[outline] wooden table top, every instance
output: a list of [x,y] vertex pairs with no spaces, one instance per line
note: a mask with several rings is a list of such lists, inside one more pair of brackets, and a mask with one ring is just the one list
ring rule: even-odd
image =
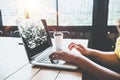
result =
[[[75,71],[59,69],[51,68],[39,67],[41,66],[37,67],[34,67],[30,64],[29,64],[25,50],[24,46],[19,44],[20,43],[22,43],[21,38],[4,37],[0,37],[0,80],[82,80],[82,73],[79,71]],[[80,39],[63,39],[68,41],[68,43],[67,43],[64,41],[66,46],[65,47],[71,42],[75,42],[83,44],[85,46],[87,46],[88,40]]]

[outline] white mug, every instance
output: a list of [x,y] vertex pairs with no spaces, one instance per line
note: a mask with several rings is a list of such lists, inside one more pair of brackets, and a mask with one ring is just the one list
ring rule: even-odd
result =
[[54,37],[54,45],[55,43],[56,50],[61,49],[62,45],[63,37],[63,33],[59,31],[55,31],[53,35]]

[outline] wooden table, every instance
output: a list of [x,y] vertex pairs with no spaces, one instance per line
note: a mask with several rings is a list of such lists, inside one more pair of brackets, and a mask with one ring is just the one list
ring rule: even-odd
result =
[[[29,64],[25,50],[23,45],[18,44],[21,43],[22,43],[21,38],[2,37],[0,37],[0,80],[82,80],[82,73],[79,71],[75,71],[59,69],[51,68],[37,67],[33,67],[33,66]],[[77,43],[81,43],[85,46],[87,46],[87,44],[88,40],[75,39],[69,40],[71,39],[65,39],[65,41],[64,40],[66,47],[70,41],[77,42]],[[68,42],[67,44],[66,42],[67,40]]]

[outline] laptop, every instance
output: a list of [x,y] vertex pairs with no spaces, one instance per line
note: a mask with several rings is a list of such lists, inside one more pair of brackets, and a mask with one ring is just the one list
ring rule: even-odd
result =
[[46,20],[43,19],[39,20],[25,19],[23,20],[22,20],[18,22],[17,23],[20,35],[23,41],[24,46],[28,57],[28,59],[30,63],[31,64],[36,66],[49,67],[56,68],[67,69],[76,70],[78,67],[74,65],[61,60],[57,61],[59,60],[52,61],[49,59],[49,55],[55,50],[52,43],[48,28],[46,21]]

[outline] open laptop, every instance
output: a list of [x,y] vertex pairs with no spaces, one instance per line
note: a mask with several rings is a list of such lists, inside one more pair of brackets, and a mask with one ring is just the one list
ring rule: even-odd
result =
[[19,32],[23,41],[23,43],[25,47],[29,62],[31,63],[29,64],[42,66],[49,67],[60,68],[65,69],[69,69],[73,70],[77,69],[77,66],[76,66],[72,64],[66,63],[65,61],[61,61],[61,60],[56,64],[51,62],[50,58],[49,60],[49,55],[56,49],[52,49],[55,47],[53,47],[49,32],[46,21],[44,19],[40,20],[35,21],[37,20],[28,19],[24,19],[17,23],[18,25]]

